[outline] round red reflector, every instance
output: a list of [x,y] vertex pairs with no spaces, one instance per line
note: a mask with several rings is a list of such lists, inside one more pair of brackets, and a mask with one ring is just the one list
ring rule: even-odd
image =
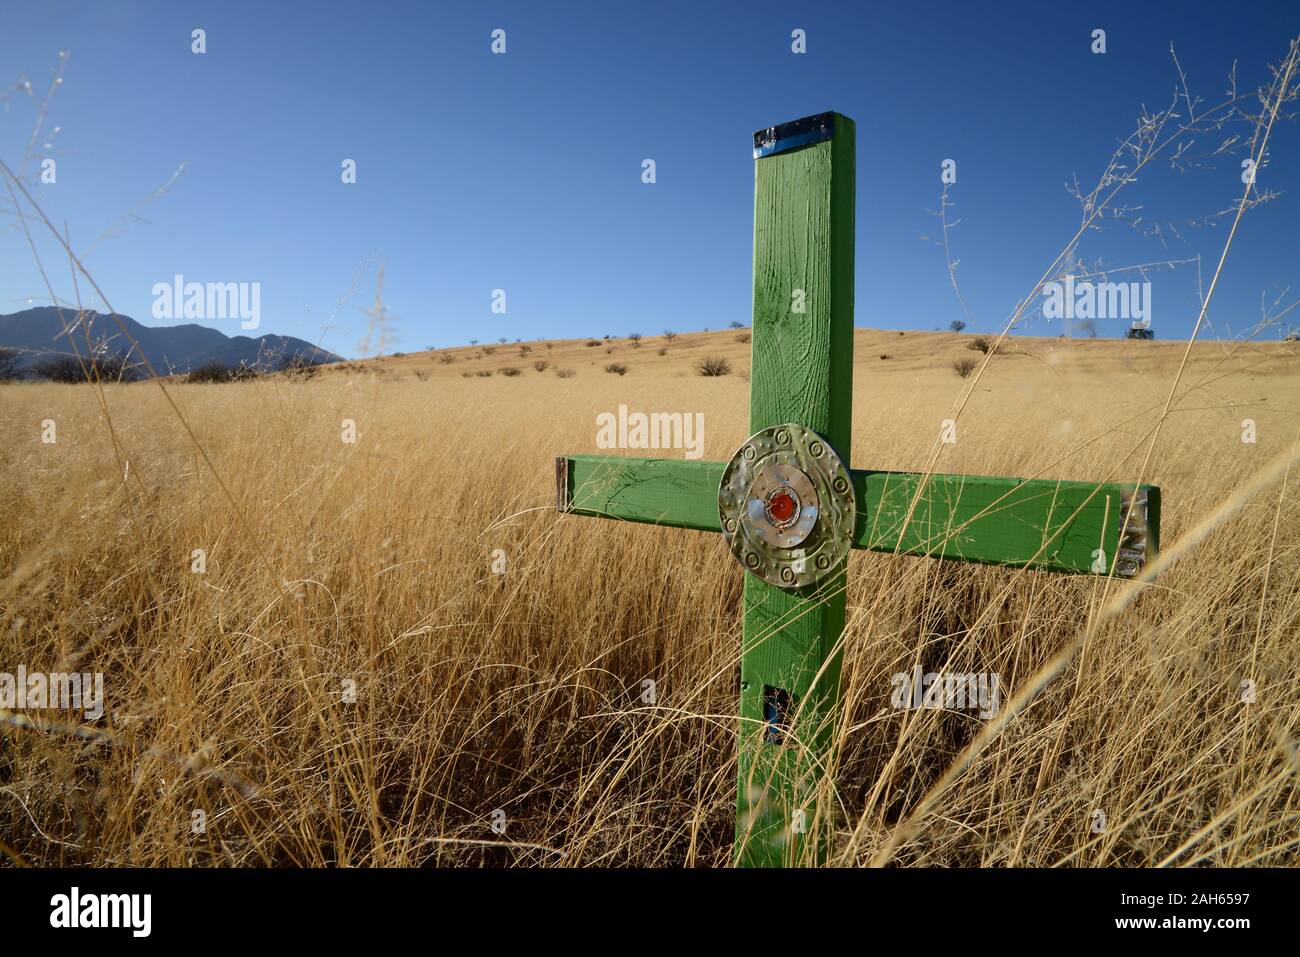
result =
[[773,519],[780,524],[789,523],[794,516],[796,508],[796,502],[788,492],[782,490],[775,493],[769,500],[768,509]]

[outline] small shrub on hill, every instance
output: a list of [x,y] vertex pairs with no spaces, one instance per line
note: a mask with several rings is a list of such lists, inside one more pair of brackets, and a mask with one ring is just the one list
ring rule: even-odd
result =
[[697,360],[695,367],[698,375],[709,377],[727,376],[732,370],[730,362],[725,357],[707,356]]

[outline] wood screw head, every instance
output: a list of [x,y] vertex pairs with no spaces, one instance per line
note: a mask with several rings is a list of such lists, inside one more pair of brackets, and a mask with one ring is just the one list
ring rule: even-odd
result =
[[811,454],[816,457],[821,457],[824,452],[824,446],[819,442],[813,442],[809,448]]
[[823,571],[829,567],[830,562],[827,556],[823,555],[819,555],[817,558],[815,563],[818,569]]
[[844,493],[847,489],[848,485],[846,480],[841,476],[834,479],[833,486],[834,490],[839,493]]
[[792,583],[795,577],[794,572],[789,568],[787,567],[782,569],[781,574],[782,580],[787,583]]
[[746,565],[751,568],[756,568],[759,563],[759,556],[755,553],[751,552],[746,555]]

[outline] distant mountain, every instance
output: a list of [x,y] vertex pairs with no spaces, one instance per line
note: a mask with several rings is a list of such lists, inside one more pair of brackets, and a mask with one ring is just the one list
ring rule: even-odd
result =
[[[146,374],[145,359],[159,375],[186,372],[215,361],[232,368],[243,362],[250,365],[260,363],[276,368],[298,356],[318,364],[342,361],[342,357],[294,337],[269,334],[253,338],[244,335],[232,336],[194,323],[162,327],[147,327],[129,317],[88,312],[72,333],[72,344],[63,333],[64,325],[76,321],[76,310],[40,307],[0,317],[0,347],[18,348],[24,355],[18,366],[24,369],[47,354],[87,354],[86,330],[88,326],[92,348],[103,348],[107,353],[124,356]],[[122,326],[129,332],[130,338],[123,334]]]

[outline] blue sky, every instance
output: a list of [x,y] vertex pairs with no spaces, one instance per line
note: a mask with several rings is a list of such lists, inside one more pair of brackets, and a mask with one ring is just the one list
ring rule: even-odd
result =
[[[152,286],[182,273],[188,281],[260,283],[261,331],[294,334],[346,355],[357,354],[380,260],[398,351],[489,340],[697,330],[751,320],[754,129],[834,108],[858,123],[857,326],[929,330],[965,318],[974,331],[997,331],[1079,224],[1078,204],[1063,189],[1072,178],[1093,184],[1142,108],[1164,109],[1179,83],[1168,49],[1174,44],[1194,95],[1219,103],[1235,60],[1241,90],[1257,87],[1300,30],[1300,4],[1156,4],[523,4],[108,2],[4,3],[0,16],[0,89],[26,75],[41,95],[64,49],[70,55],[46,125],[61,130],[37,156],[57,159],[57,183],[28,182],[53,222],[68,225],[76,248],[116,309],[151,325]],[[1188,225],[1233,203],[1241,194],[1240,154],[1201,161],[1187,173],[1156,164],[1124,196],[1150,222],[1173,224],[1164,243],[1116,221],[1089,235],[1079,254],[1112,266],[1200,257],[1207,283],[1229,224]],[[1294,121],[1276,127],[1259,184],[1282,195],[1247,215],[1211,310],[1205,338],[1247,333],[1260,317],[1260,299],[1300,295],[1296,194],[1300,179],[1300,134]],[[49,300],[6,199],[0,203],[0,313]],[[1182,266],[1152,273],[1152,324],[1159,338],[1186,337],[1196,316],[1196,267]],[[35,116],[34,102],[19,92],[0,105],[0,158],[17,167]],[[949,239],[969,317],[954,294],[937,236],[941,161],[958,161]],[[38,244],[60,296],[73,296],[63,256],[45,239]],[[1022,326],[1031,335],[1061,332],[1060,322],[1037,318]],[[1099,320],[1099,335],[1123,335],[1127,320]],[[1107,53],[1090,52],[1092,29],[1106,29]],[[791,30],[806,30],[807,54],[791,53]],[[492,29],[506,30],[506,54],[491,54]],[[206,30],[207,53],[191,53],[192,29]],[[356,160],[357,183],[340,182],[342,160]],[[506,290],[506,314],[491,312],[492,290]],[[186,164],[167,194],[137,207]],[[641,182],[644,158],[655,159],[657,183]],[[1195,152],[1208,152],[1222,137],[1204,136]],[[207,322],[237,335],[237,320]]]

